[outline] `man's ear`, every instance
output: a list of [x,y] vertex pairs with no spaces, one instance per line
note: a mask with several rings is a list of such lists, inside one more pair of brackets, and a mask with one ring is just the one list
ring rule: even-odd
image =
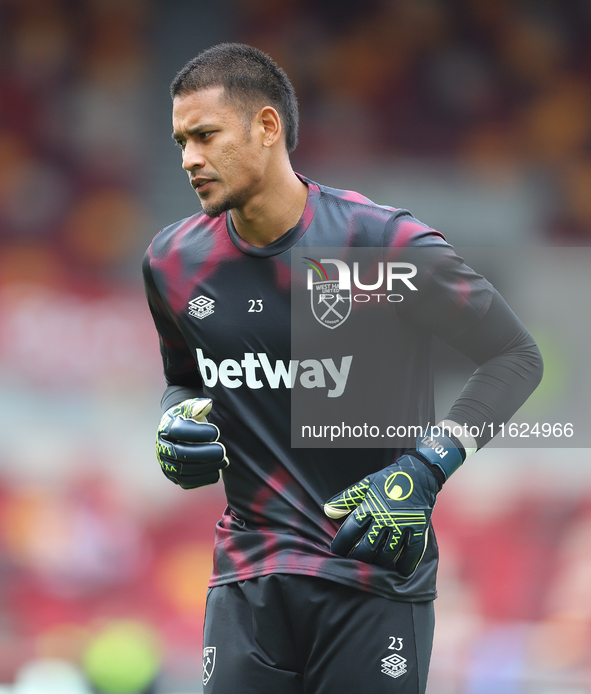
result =
[[276,109],[271,106],[264,106],[258,113],[256,117],[256,123],[261,128],[262,134],[262,144],[266,147],[272,147],[280,138],[282,134],[282,126],[280,117]]

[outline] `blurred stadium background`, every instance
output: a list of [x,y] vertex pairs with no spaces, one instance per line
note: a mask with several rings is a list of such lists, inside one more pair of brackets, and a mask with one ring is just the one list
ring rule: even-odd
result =
[[[499,247],[534,258],[523,272],[509,272],[502,262],[484,268],[540,341],[548,375],[523,414],[541,420],[589,415],[589,269],[591,230],[591,3],[587,0],[365,0],[0,0],[0,605],[0,691],[21,694],[82,694],[90,692],[177,694],[200,692],[201,628],[214,524],[224,505],[220,488],[182,493],[163,479],[152,452],[162,381],[156,338],[144,301],[139,268],[144,249],[161,226],[193,213],[197,205],[170,140],[169,82],[177,70],[200,49],[224,40],[245,41],[268,51],[291,76],[301,101],[301,143],[293,159],[297,170],[330,185],[356,188],[376,201],[408,208],[459,246]],[[441,496],[434,516],[442,554],[430,694],[580,694],[591,692],[591,485],[589,449],[492,449],[481,452]],[[449,375],[462,369],[446,354]],[[444,379],[442,394],[452,398],[451,379]]]

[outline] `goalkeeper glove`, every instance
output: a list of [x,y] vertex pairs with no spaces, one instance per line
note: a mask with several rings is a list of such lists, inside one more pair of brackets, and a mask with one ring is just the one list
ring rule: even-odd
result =
[[331,498],[324,506],[325,514],[334,519],[350,514],[337,533],[331,545],[331,551],[335,554],[383,566],[392,564],[401,576],[408,577],[414,572],[422,558],[427,545],[429,524],[436,497],[446,479],[462,464],[465,458],[465,451],[459,442],[436,428],[417,438],[416,450],[409,450],[388,467],[370,475]]
[[191,489],[216,483],[220,478],[222,469],[229,465],[226,455],[225,447],[218,440],[220,432],[217,426],[207,422],[206,416],[212,408],[212,400],[204,398],[195,398],[186,400],[168,409],[163,415],[157,430],[156,445],[157,458],[166,477],[185,489]]

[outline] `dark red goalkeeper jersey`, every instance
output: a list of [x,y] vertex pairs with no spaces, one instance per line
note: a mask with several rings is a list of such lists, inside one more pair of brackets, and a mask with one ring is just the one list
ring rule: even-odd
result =
[[[216,529],[212,586],[273,573],[290,573],[318,576],[397,600],[420,601],[434,598],[438,554],[434,532],[430,532],[426,553],[416,572],[406,580],[390,569],[332,555],[329,548],[339,524],[324,515],[322,503],[345,487],[391,463],[400,450],[389,448],[292,448],[290,426],[292,389],[302,388],[304,361],[292,362],[291,317],[291,254],[302,248],[314,258],[314,248],[427,248],[432,261],[428,291],[413,303],[407,303],[405,322],[415,326],[414,336],[390,364],[406,396],[398,398],[397,408],[412,411],[412,421],[435,424],[430,359],[430,334],[436,334],[462,350],[461,335],[468,335],[466,351],[483,372],[506,367],[508,372],[519,370],[520,385],[513,399],[481,391],[483,377],[478,378],[477,393],[460,399],[449,415],[457,421],[480,424],[487,417],[508,419],[534,388],[539,369],[534,342],[487,281],[465,265],[440,233],[426,226],[403,210],[379,206],[357,193],[324,187],[302,177],[309,189],[306,207],[298,224],[270,245],[260,248],[244,243],[233,227],[229,212],[213,219],[201,213],[167,227],[156,236],[144,259],[144,275],[148,300],[159,336],[167,387],[163,400],[164,409],[188,397],[207,396],[215,402],[209,419],[219,427],[230,465],[222,474],[228,505]],[[317,381],[337,399],[340,387],[333,375],[343,369],[343,352],[315,354],[312,342],[306,363],[319,369]],[[506,336],[498,345],[471,332],[493,311]],[[480,396],[483,408],[472,405]]]

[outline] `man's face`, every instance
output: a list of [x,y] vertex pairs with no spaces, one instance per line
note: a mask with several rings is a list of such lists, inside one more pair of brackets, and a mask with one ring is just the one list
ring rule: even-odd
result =
[[262,147],[256,129],[252,130],[242,114],[237,113],[232,103],[223,99],[223,87],[213,87],[175,97],[173,103],[173,137],[182,149],[183,160],[182,164],[200,200],[203,210],[208,216],[215,217],[230,209],[244,207],[256,192],[263,175]]

